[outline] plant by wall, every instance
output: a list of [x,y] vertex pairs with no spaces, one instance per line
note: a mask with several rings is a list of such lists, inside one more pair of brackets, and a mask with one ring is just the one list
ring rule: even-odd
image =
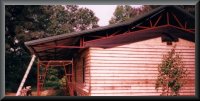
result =
[[45,82],[45,87],[48,88],[57,88],[57,90],[60,86],[59,80],[60,80],[58,77],[58,69],[54,67],[50,67],[48,70],[47,76]]
[[165,55],[163,55],[162,63],[158,65],[158,75],[155,86],[155,89],[158,90],[160,86],[162,89],[161,97],[162,96],[176,96],[180,95],[179,92],[180,90],[186,82],[186,80],[188,73],[187,69],[185,68],[183,64],[182,57],[178,52],[175,52],[176,45]]

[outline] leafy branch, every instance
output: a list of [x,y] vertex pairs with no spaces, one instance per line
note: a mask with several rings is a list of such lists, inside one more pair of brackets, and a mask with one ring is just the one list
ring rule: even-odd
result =
[[182,57],[179,53],[175,52],[176,45],[165,55],[163,55],[162,63],[158,65],[158,71],[159,73],[156,81],[155,88],[157,91],[159,87],[162,87],[162,91],[161,95],[163,96],[164,95],[170,96],[168,95],[174,96],[178,96],[180,91],[180,90],[186,82],[186,78],[188,77],[188,73],[186,68],[185,68],[183,64]]

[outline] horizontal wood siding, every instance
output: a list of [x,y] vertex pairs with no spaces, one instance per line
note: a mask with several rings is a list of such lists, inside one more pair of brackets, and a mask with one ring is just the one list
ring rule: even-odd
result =
[[[157,66],[161,63],[162,58],[164,54],[171,50],[172,46],[169,46],[161,42],[161,37],[143,41],[120,46],[111,48],[93,48],[93,47],[89,49],[89,54],[87,54],[88,61],[86,62],[87,67],[90,67],[90,74],[86,73],[86,78],[91,78],[91,95],[94,96],[157,96],[161,94],[161,90],[155,91],[155,83],[157,78],[158,72]],[[180,39],[177,43],[176,52],[179,52],[183,57],[183,62],[185,66],[188,70],[190,74],[188,75],[189,77],[187,84],[181,89],[180,94],[183,95],[195,95],[195,49],[194,44],[195,43]]]
[[[80,52],[79,53],[76,57],[74,61],[75,63],[74,67],[75,73],[75,86],[76,84],[75,90],[77,94],[77,96],[89,96],[89,75],[85,75],[85,82],[83,82],[83,59],[84,57],[85,61],[88,61],[88,58],[86,56],[88,53],[88,49],[87,49],[85,50],[84,50]],[[89,68],[90,67],[86,66],[86,62],[85,65],[85,74],[89,74]]]

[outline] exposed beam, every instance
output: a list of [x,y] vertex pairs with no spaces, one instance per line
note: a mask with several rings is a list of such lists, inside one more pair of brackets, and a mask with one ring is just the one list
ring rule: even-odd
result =
[[111,36],[113,36],[120,32],[122,30],[119,30],[110,35]]
[[168,25],[170,26],[178,29],[183,30],[190,33],[194,33],[195,32],[190,30],[192,29],[187,29],[179,27],[172,25]]
[[151,27],[143,26],[136,26],[137,28],[141,28],[146,29]]
[[186,29],[193,32],[195,32],[195,29]]
[[82,40],[83,38],[82,42],[82,46],[80,47],[84,47],[84,43],[85,39],[83,36]]
[[106,33],[106,37],[108,37],[108,33]]
[[34,47],[39,47],[52,48],[85,48],[82,46],[66,46],[62,45],[56,46],[52,46],[48,45],[50,46],[36,46]]
[[105,37],[103,36],[88,36],[86,37],[91,37],[98,38]]
[[160,15],[156,22],[153,26],[154,27],[156,27],[157,23],[159,22],[162,17],[162,15]]
[[167,25],[171,24],[169,22],[169,13],[167,11]]
[[187,22],[185,22],[184,28],[187,29]]
[[[171,27],[179,29],[190,33],[195,33],[187,29],[178,27],[173,25],[162,25],[160,26],[154,27],[146,29],[135,31],[130,32],[117,35],[115,36],[117,37],[121,37],[125,35],[131,34],[135,34],[134,33],[142,31],[143,32],[150,30],[155,30],[159,28]],[[105,38],[99,39],[88,41],[85,43],[91,43],[99,41],[103,41],[104,39],[108,39],[113,37],[109,37]]]
[[189,30],[196,30],[194,29],[186,29]]
[[150,27],[154,26],[152,24],[151,18],[150,20]]
[[[49,55],[47,56],[49,56],[53,57],[54,55],[54,53],[46,53],[39,56],[42,57]],[[62,56],[62,55],[57,54],[57,57]],[[63,53],[62,51],[61,53]],[[60,53],[60,52],[59,51],[59,53]]]
[[[56,58],[57,50],[57,48],[53,48],[56,50],[54,50],[55,54],[54,52],[54,58]],[[55,41],[55,45],[57,46],[57,41]]]
[[173,12],[172,14],[174,18],[181,28],[185,28],[184,27],[179,20]]
[[[37,53],[43,52],[51,50],[54,50],[54,48],[49,48],[51,49],[40,50],[42,51],[37,51]],[[41,47],[42,47],[42,46],[41,45]]]
[[56,63],[54,62],[60,63],[64,63],[62,62],[66,63],[65,62],[69,63],[67,62],[72,63],[72,61],[70,60],[49,60],[47,61],[40,61],[41,63],[45,62],[46,63],[50,62],[51,63]]
[[[107,37],[111,37],[119,33],[121,30],[118,30],[116,31],[112,34],[109,35],[107,32],[104,36],[93,36],[96,37],[98,39],[106,38]],[[93,39],[91,40],[95,40],[97,39]],[[89,41],[91,41],[90,39]],[[91,35],[91,37],[92,37],[92,36]],[[84,41],[84,43],[85,43],[85,42]]]
[[30,47],[33,51],[35,55],[39,58],[40,58],[38,53],[37,52],[34,48],[35,47]]
[[[136,32],[148,30],[153,29],[164,27],[168,26],[170,25],[163,25],[161,26],[155,27],[151,27],[150,29],[150,27],[146,29],[134,31],[132,32],[128,31],[125,33],[119,34],[114,36],[121,36],[129,34],[132,34]],[[107,37],[99,39],[98,39],[87,41],[86,40],[86,44],[88,42],[94,42],[106,39],[113,38],[111,37]]]
[[83,47],[84,43],[84,37],[81,37],[79,41],[80,41],[80,47]]

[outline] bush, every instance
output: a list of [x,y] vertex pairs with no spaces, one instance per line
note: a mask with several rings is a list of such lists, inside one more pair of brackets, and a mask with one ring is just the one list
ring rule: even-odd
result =
[[162,91],[161,95],[165,95],[178,96],[181,88],[186,83],[186,79],[188,74],[187,70],[184,66],[182,61],[182,57],[179,53],[175,52],[176,45],[167,53],[169,54],[163,55],[163,59],[161,64],[158,65],[158,71],[159,73],[156,81],[155,88],[156,89],[158,90],[159,87],[162,87]]

